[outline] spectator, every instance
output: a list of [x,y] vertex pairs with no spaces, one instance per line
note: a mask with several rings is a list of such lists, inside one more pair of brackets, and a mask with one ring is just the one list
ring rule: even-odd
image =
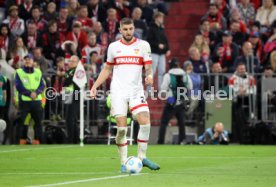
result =
[[[237,65],[235,73],[230,77],[229,81],[229,85],[230,91],[233,91],[234,98],[233,109],[235,118],[235,122],[233,126],[233,130],[234,140],[237,141],[242,141],[242,134],[249,118],[254,114],[250,113],[250,111],[254,111],[251,109],[256,105],[252,103],[251,104],[252,98],[252,96],[256,94],[256,83],[255,79],[246,72],[246,68],[245,64],[241,63]],[[243,106],[245,106],[248,105],[247,109]]]
[[88,8],[88,17],[92,19],[94,22],[95,23],[96,21],[103,22],[105,21],[107,17],[107,13],[106,13],[107,11],[101,2],[100,4],[99,1],[100,0],[88,0],[87,4]]
[[247,27],[244,21],[242,20],[241,15],[238,8],[233,8],[231,11],[231,16],[230,20],[231,24],[233,22],[238,22],[240,26],[239,25],[240,30],[239,28],[240,32],[241,32],[245,34],[247,31]]
[[228,133],[225,129],[224,131],[224,126],[221,122],[217,122],[212,128],[208,128],[198,139],[198,143],[201,144],[207,144],[211,145],[211,144],[215,145],[220,144],[228,144],[229,142],[229,138]]
[[145,22],[141,20],[142,10],[138,7],[137,7],[133,9],[132,14],[132,18],[134,22],[135,29],[135,33],[136,37],[142,39],[146,39],[147,35],[147,26],[146,22]]
[[215,92],[215,93],[220,90],[228,91],[228,77],[223,74],[222,72],[222,68],[220,63],[219,62],[215,62],[211,64],[211,68],[210,69],[212,74],[211,75],[211,76],[206,77],[204,83],[204,90],[214,90]]
[[272,68],[275,73],[276,71],[276,51],[272,51],[270,55],[270,63]]
[[62,34],[58,32],[57,26],[57,22],[55,20],[51,20],[48,24],[48,30],[42,35],[43,41],[42,45],[44,54],[46,58],[51,60],[54,61],[61,53],[61,45],[65,39],[65,38]]
[[260,22],[256,21],[255,20],[251,26],[250,31],[252,32],[256,32],[260,33],[260,31],[261,27]]
[[92,31],[93,23],[93,21],[89,18],[88,17],[88,11],[87,6],[83,5],[81,5],[78,10],[78,15],[77,19],[80,23],[81,21],[82,26],[82,30],[88,33]]
[[268,29],[272,23],[276,18],[276,9],[274,5],[273,0],[264,0],[263,3],[262,7],[260,7],[257,11],[256,20],[260,22],[261,26],[261,33],[266,33]]
[[109,42],[108,39],[108,33],[104,31],[102,26],[101,22],[96,22],[94,25],[93,29],[96,35],[97,39],[97,43],[101,45],[102,46],[104,51],[106,51],[107,47],[109,43],[107,42]]
[[250,3],[250,0],[242,0],[238,3],[237,8],[238,8],[240,13],[241,13],[241,19],[245,22],[247,26],[249,26],[254,22],[255,18],[255,11],[254,7],[252,3]]
[[[2,59],[7,59],[6,58],[7,56],[10,52],[13,47],[15,38],[13,34],[11,32],[8,25],[6,24],[1,24],[0,29],[0,47],[3,51],[1,52],[4,52],[0,54],[2,54]],[[5,58],[4,57],[5,55]]]
[[78,8],[79,10],[80,5],[77,0],[68,0],[68,10],[69,16],[76,17],[78,12]]
[[9,8],[9,15],[3,22],[3,23],[8,24],[12,34],[14,34],[15,36],[19,36],[24,33],[25,28],[24,24],[24,20],[19,17],[18,16],[18,7],[14,5]]
[[234,68],[236,69],[237,64],[244,63],[246,66],[247,71],[248,69],[248,73],[252,74],[260,72],[260,63],[258,59],[255,55],[253,51],[253,47],[251,43],[249,42],[245,42],[242,47],[243,55],[238,57],[237,58],[235,62]]
[[57,65],[56,76],[54,78],[54,85],[53,83],[55,90],[58,92],[56,93],[61,93],[65,78],[64,76],[66,71],[65,66],[65,59],[62,57],[57,57],[56,63]]
[[34,5],[33,2],[33,0],[24,0],[24,3],[19,5],[19,17],[20,17],[25,21],[26,21],[31,18],[31,10]]
[[53,2],[49,2],[47,5],[47,9],[44,13],[44,19],[47,21],[53,20],[57,18],[58,16],[57,10],[56,8],[56,4]]
[[24,42],[24,43],[28,49],[28,50],[32,50],[32,49],[37,47],[42,46],[42,40],[41,36],[42,37],[40,33],[38,33],[37,29],[37,25],[33,22],[31,21],[27,23],[27,30],[23,33],[22,38]]
[[223,17],[227,19],[228,18],[230,17],[230,8],[226,1],[227,0],[214,0],[214,1],[218,8],[221,15],[223,15]]
[[96,51],[97,53],[97,58],[98,56],[97,62],[98,60],[101,64],[103,62],[104,54],[102,46],[96,43],[96,34],[93,32],[88,35],[88,44],[83,48],[81,53],[82,55],[82,59],[83,63],[89,63],[90,61],[90,54],[92,51]]
[[99,59],[97,51],[91,51],[91,53],[89,55],[89,62],[84,65],[87,70],[88,70],[89,74],[93,77],[94,81],[96,80],[101,70],[101,65],[103,64],[99,63],[99,62],[98,58]]
[[[5,112],[6,114],[6,110],[7,106],[6,108],[7,96],[7,84],[5,76],[0,73],[0,119],[5,119],[6,117]],[[1,65],[0,68],[1,70]]]
[[230,31],[233,37],[233,42],[237,44],[240,48],[246,40],[246,33],[242,32],[240,26],[241,26],[239,22],[237,21],[232,21],[230,25]]
[[271,27],[272,31],[272,33],[270,37],[269,37],[264,46],[264,52],[268,54],[269,54],[274,50],[276,49],[276,21],[274,22],[273,23]]
[[215,33],[211,31],[210,30],[210,24],[208,20],[206,19],[202,19],[200,25],[200,29],[198,33],[199,34],[200,34],[204,37],[205,43],[206,41],[210,48],[210,51],[213,52],[215,46],[216,40],[216,33]]
[[146,21],[147,25],[150,25],[152,21],[155,21],[151,18],[153,18],[154,12],[152,8],[147,4],[147,0],[137,0],[137,4],[136,2],[133,7],[136,8],[134,7],[138,7],[142,10],[142,14],[141,19]]
[[59,11],[59,16],[57,18],[58,30],[63,36],[67,36],[68,32],[70,32],[72,28],[72,24],[73,18],[68,16],[69,15],[68,12],[68,8],[65,7],[61,7]]
[[87,44],[87,36],[86,32],[82,31],[81,29],[82,25],[81,22],[77,21],[74,21],[72,27],[72,31],[67,34],[66,40],[68,40],[74,42],[77,47],[77,51],[80,52]]
[[160,90],[162,82],[163,76],[166,70],[166,57],[170,56],[170,53],[168,41],[164,28],[163,24],[164,22],[164,14],[160,12],[156,12],[154,15],[154,21],[150,26],[148,32],[147,40],[149,43],[151,47],[153,64],[152,63],[153,74],[155,74],[157,67],[158,69],[158,90]]
[[260,62],[262,59],[263,48],[262,39],[261,41],[260,36],[258,32],[251,32],[249,36],[248,42],[249,41],[252,45],[254,57],[255,55],[258,59]]
[[79,62],[79,58],[76,56],[72,56],[70,59],[68,67],[69,68],[66,72],[65,75],[65,79],[63,87],[64,87],[66,92],[70,95],[70,100],[71,101],[66,104],[66,121],[68,137],[68,143],[78,143],[79,139],[78,136],[77,119],[79,108],[79,100],[76,98],[79,98],[75,91],[79,91],[79,87],[73,82],[73,78],[77,65]]
[[18,92],[19,97],[20,123],[20,144],[26,144],[27,135],[28,127],[23,123],[29,112],[35,123],[34,129],[35,133],[33,144],[41,144],[42,132],[41,122],[42,116],[42,104],[41,106],[42,98],[42,93],[44,90],[45,85],[44,84],[41,71],[38,69],[33,67],[34,63],[32,55],[29,54],[24,57],[24,66],[16,71],[15,80],[15,85]]
[[78,51],[77,47],[76,43],[75,43],[71,41],[68,40],[64,42],[61,47],[63,51],[64,55],[63,55],[65,58],[64,63],[65,61],[65,69],[68,70],[68,66],[70,62],[71,57],[74,55],[78,55],[77,49]]
[[183,67],[184,71],[188,74],[191,80],[192,88],[191,92],[188,92],[187,97],[188,95],[189,101],[189,105],[188,109],[185,114],[186,114],[187,118],[193,117],[192,116],[193,112],[195,111],[198,106],[199,102],[199,97],[201,93],[201,76],[193,71],[193,65],[191,61],[185,61],[183,65]]
[[198,49],[201,56],[201,57],[205,62],[209,60],[210,53],[210,49],[208,45],[204,39],[205,38],[201,35],[196,35],[194,40],[191,46],[192,47],[196,48]]
[[52,67],[52,62],[50,60],[46,59],[44,55],[42,53],[42,49],[38,47],[37,47],[33,49],[32,54],[33,52],[34,62],[36,62],[38,66],[39,66],[43,76],[45,76],[49,70],[47,69]]
[[189,61],[191,61],[193,65],[193,69],[195,73],[207,73],[207,68],[205,63],[201,58],[199,50],[196,48],[192,47],[190,48],[189,49]]
[[14,68],[16,69],[21,68],[24,63],[23,57],[24,58],[28,53],[28,51],[21,37],[17,37],[15,40],[15,44],[11,51],[10,56],[11,59],[10,59],[8,63]]
[[117,13],[117,18],[119,22],[122,18],[126,17],[130,17],[130,13],[129,4],[127,1],[123,0],[115,0],[114,2],[114,6],[113,4],[112,8],[116,9]]
[[213,61],[217,61],[221,63],[222,68],[222,72],[231,72],[232,68],[233,68],[234,62],[237,56],[239,56],[239,47],[233,42],[232,41],[232,34],[228,31],[224,31],[223,34],[222,39],[222,43],[218,44],[214,50]]
[[209,21],[210,25],[210,29],[215,32],[219,31],[220,30],[225,30],[227,26],[226,20],[225,19],[221,13],[220,13],[217,5],[213,3],[212,2],[209,6],[209,9],[208,13],[201,19],[205,19]]
[[26,21],[27,26],[29,22],[32,22],[36,24],[37,28],[38,31],[42,33],[43,32],[46,30],[47,22],[44,18],[41,17],[42,13],[40,11],[40,7],[39,7],[36,5],[32,7],[31,12],[31,18]]
[[116,9],[112,8],[109,8],[107,12],[107,18],[105,22],[104,21],[103,26],[104,32],[105,30],[108,34],[109,43],[110,42],[116,41],[115,40],[115,38],[116,34],[120,31],[118,30],[119,28],[119,23],[117,19],[117,13]]
[[178,90],[180,87],[184,87],[191,91],[192,87],[192,83],[189,76],[179,67],[177,59],[173,59],[169,62],[169,66],[170,70],[164,76],[163,82],[162,83],[161,90],[167,93],[167,102],[163,111],[162,117],[161,120],[161,125],[159,131],[158,144],[164,144],[166,131],[166,128],[169,122],[173,115],[175,115],[177,119],[177,123],[179,128],[179,131],[178,144],[185,143],[186,136],[185,135],[184,117],[183,115],[185,111],[186,103],[186,97],[185,95],[182,99],[178,97]]

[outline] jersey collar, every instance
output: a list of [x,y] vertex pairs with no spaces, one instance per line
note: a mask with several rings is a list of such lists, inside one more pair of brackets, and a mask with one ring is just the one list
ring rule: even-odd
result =
[[120,39],[120,42],[125,45],[131,45],[137,41],[137,38],[134,37],[133,41],[130,43],[126,43],[122,40],[124,39]]

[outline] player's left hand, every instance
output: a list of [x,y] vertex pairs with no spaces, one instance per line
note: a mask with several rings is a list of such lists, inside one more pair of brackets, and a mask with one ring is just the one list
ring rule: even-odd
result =
[[148,85],[152,86],[153,84],[153,77],[150,75],[148,75],[145,79],[145,84]]

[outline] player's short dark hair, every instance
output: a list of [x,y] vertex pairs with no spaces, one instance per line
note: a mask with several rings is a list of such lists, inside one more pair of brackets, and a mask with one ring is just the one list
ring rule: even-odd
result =
[[124,17],[126,18],[122,18],[120,22],[120,25],[127,25],[134,24],[133,20],[130,18]]

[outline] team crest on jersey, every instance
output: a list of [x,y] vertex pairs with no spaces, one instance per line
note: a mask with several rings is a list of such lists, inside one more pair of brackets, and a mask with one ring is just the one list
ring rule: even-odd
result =
[[138,49],[134,49],[134,53],[137,55],[138,55],[140,50]]

